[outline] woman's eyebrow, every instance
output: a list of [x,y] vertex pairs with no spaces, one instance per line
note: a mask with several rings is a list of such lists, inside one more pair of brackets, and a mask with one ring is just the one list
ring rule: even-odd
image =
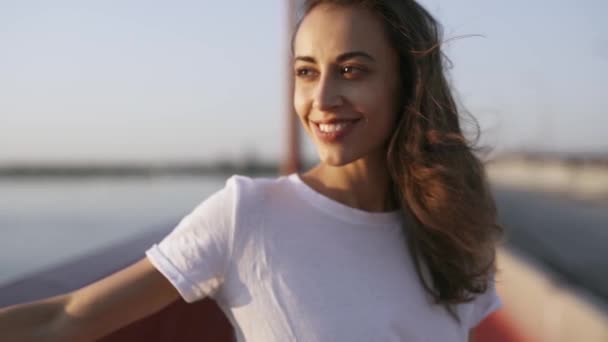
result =
[[294,59],[294,61],[300,61],[312,63],[316,63],[316,61],[313,57],[307,56],[296,56]]
[[358,57],[362,57],[369,60],[375,63],[375,59],[370,55],[362,51],[351,51],[353,52],[348,52],[340,55],[336,60],[339,62],[342,62],[346,60]]
[[[336,58],[336,61],[339,63],[353,58],[360,57],[367,59],[375,63],[375,59],[370,55],[362,51],[353,51],[351,52],[343,53]],[[300,61],[312,63],[316,63],[316,61],[314,57],[308,56],[297,56],[293,59],[296,61]]]

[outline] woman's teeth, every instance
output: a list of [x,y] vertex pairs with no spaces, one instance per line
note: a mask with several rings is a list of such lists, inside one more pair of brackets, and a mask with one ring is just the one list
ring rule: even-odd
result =
[[348,125],[352,123],[338,123],[336,124],[319,124],[319,127],[320,131],[327,133],[333,132],[337,132],[342,130]]

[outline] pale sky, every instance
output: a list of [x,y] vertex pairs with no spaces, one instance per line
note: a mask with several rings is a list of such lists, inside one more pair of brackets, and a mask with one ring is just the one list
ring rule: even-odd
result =
[[[105,1],[60,1],[0,0],[0,163],[15,161],[141,161],[212,160],[219,157],[238,158],[253,153],[264,159],[279,159],[283,153],[285,105],[285,81],[287,41],[284,0],[180,1],[123,0]],[[605,19],[608,1],[513,0],[509,1],[467,0],[421,0],[444,25],[446,38],[472,34],[484,36],[453,40],[445,46],[454,66],[450,74],[460,101],[481,122],[483,142],[500,150],[527,148],[557,151],[608,151],[608,24]]]

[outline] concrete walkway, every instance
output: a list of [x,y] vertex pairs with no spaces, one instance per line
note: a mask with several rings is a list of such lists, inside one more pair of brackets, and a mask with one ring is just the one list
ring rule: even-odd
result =
[[504,305],[503,310],[514,325],[518,327],[521,333],[528,337],[530,341],[547,342],[569,342],[573,341],[596,342],[603,342],[608,341],[608,315],[598,309],[597,303],[592,304],[593,299],[589,297],[580,289],[567,287],[545,270],[535,267],[535,262],[517,255],[502,248],[498,255],[497,291],[503,300]]

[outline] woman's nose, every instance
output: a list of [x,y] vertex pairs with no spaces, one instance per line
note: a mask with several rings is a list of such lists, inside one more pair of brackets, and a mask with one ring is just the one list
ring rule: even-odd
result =
[[313,97],[313,108],[320,110],[326,110],[341,106],[343,103],[343,98],[339,86],[329,77],[323,77],[318,81]]

